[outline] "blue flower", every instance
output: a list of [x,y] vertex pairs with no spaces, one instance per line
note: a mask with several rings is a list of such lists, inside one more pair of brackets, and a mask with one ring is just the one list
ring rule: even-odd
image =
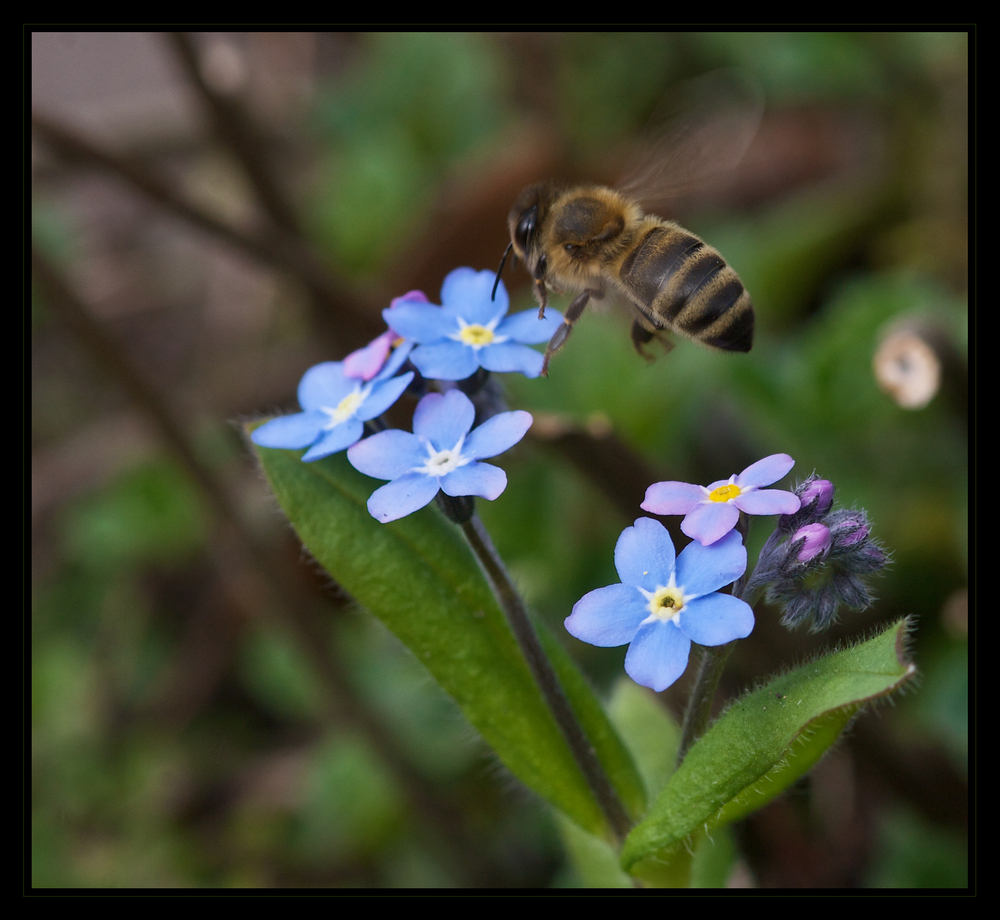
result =
[[380,432],[354,445],[348,452],[348,460],[359,471],[374,478],[392,481],[373,492],[367,504],[372,516],[384,523],[404,517],[428,505],[441,489],[450,496],[476,496],[493,500],[503,492],[507,483],[506,474],[499,468],[479,461],[502,453],[521,440],[533,421],[531,414],[522,410],[500,413],[472,430],[476,410],[467,396],[458,390],[451,390],[444,394],[430,393],[417,404],[413,419],[413,433],[396,430]]
[[526,346],[548,341],[563,320],[561,314],[550,309],[542,320],[533,309],[508,317],[509,298],[502,282],[497,289],[495,301],[490,298],[496,275],[489,271],[476,272],[470,268],[458,268],[446,277],[441,291],[442,307],[433,305],[412,295],[394,301],[393,306],[382,312],[386,323],[404,337],[418,343],[409,358],[426,379],[461,380],[472,376],[479,367],[496,372],[520,372],[529,377],[538,377],[542,368],[543,354]]
[[325,362],[310,368],[303,377],[298,388],[298,397],[302,412],[273,419],[256,429],[251,436],[252,442],[265,447],[291,449],[310,448],[301,459],[312,461],[348,448],[362,437],[365,422],[382,414],[400,397],[414,376],[412,371],[392,378],[406,356],[406,348],[397,348],[371,381],[348,375],[344,369],[344,362]]
[[750,605],[732,595],[715,593],[741,576],[746,569],[747,555],[738,532],[732,531],[708,547],[692,542],[677,557],[669,534],[659,522],[643,517],[622,532],[615,549],[615,564],[622,583],[591,591],[575,604],[572,613],[565,621],[566,629],[578,639],[603,648],[629,644],[624,669],[634,681],[659,692],[673,684],[686,669],[692,641],[707,646],[722,645],[750,634],[755,623]]
[[741,511],[751,515],[791,514],[799,509],[800,500],[794,493],[778,490],[761,490],[761,486],[771,484],[787,474],[794,464],[794,460],[786,454],[775,454],[754,463],[738,475],[713,483],[707,487],[674,481],[656,483],[648,488],[641,508],[659,515],[682,514],[681,531],[705,546],[714,543],[735,527]]

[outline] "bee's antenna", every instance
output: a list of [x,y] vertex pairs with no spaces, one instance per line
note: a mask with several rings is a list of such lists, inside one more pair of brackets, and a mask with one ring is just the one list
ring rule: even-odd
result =
[[495,282],[491,294],[491,301],[495,300],[495,295],[507,257],[511,250],[513,244],[509,243],[502,257],[498,268],[496,274]]

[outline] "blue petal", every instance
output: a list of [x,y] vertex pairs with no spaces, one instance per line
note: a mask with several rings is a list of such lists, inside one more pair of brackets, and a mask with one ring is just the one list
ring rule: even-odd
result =
[[301,407],[305,410],[314,410],[324,406],[331,408],[336,407],[344,397],[353,392],[360,381],[346,376],[343,370],[342,362],[324,362],[311,368],[305,372],[298,386],[298,397]]
[[552,309],[547,309],[545,317],[539,320],[537,310],[527,310],[508,316],[500,323],[495,331],[499,335],[508,336],[517,342],[528,344],[537,344],[549,341],[563,320],[562,314]]
[[389,379],[395,374],[407,359],[415,344],[412,340],[404,340],[392,350],[385,364],[374,379],[378,381]]
[[432,501],[439,490],[438,481],[423,474],[410,472],[376,490],[368,500],[367,507],[372,516],[384,523],[404,517],[424,507]]
[[478,361],[473,349],[457,341],[448,339],[416,347],[410,355],[410,360],[425,379],[450,380],[463,380],[475,373],[479,366]]
[[385,322],[395,331],[405,338],[420,343],[433,342],[457,331],[455,318],[434,304],[411,301],[398,304],[382,311]]
[[405,390],[415,375],[412,371],[389,380],[374,383],[368,396],[355,412],[355,417],[363,421],[367,421],[380,415],[396,402]]
[[477,496],[489,500],[495,500],[505,490],[507,483],[506,473],[502,469],[486,463],[473,463],[460,467],[440,478],[441,489],[450,496]]
[[484,346],[480,351],[478,357],[478,362],[484,369],[500,373],[521,373],[532,379],[539,376],[543,365],[543,355],[527,346],[518,344],[513,341]]
[[253,431],[251,439],[254,443],[264,447],[290,449],[301,449],[314,443],[321,434],[323,426],[328,420],[328,415],[318,411],[309,411],[286,416],[281,416],[271,420]]
[[749,636],[754,626],[754,617],[752,609],[743,601],[729,594],[713,593],[686,603],[679,617],[679,629],[693,641],[706,646],[716,646]]
[[630,646],[625,661],[625,670],[635,682],[659,692],[672,685],[683,673],[688,663],[691,641],[672,622],[656,620],[641,626]]
[[744,573],[747,563],[747,554],[740,534],[736,531],[731,531],[718,541],[707,546],[694,541],[683,550],[677,560],[676,571],[676,584],[683,589],[686,597],[706,595],[732,583]]
[[363,434],[363,423],[355,418],[350,418],[327,432],[303,455],[302,460],[308,462],[313,461],[348,448],[360,439]]
[[422,466],[427,461],[428,455],[425,444],[419,437],[411,433],[398,430],[391,430],[378,433],[355,444],[348,451],[348,460],[358,471],[377,479],[390,480],[398,478],[418,466]]
[[506,451],[522,439],[533,421],[532,415],[522,409],[498,414],[489,419],[470,433],[466,439],[462,451],[463,456],[477,459],[490,458]]
[[675,563],[675,551],[671,538],[663,525],[649,518],[641,518],[636,520],[633,526],[625,529],[620,536],[615,547],[615,567],[623,584],[636,585],[650,591],[667,584]]
[[415,409],[413,420],[413,429],[414,433],[430,442],[437,451],[454,449],[459,440],[469,432],[475,419],[475,409],[471,401],[464,393],[456,389],[443,394],[432,393],[422,398]]
[[640,592],[630,585],[615,584],[589,592],[575,604],[570,616],[563,623],[570,634],[587,643],[602,647],[611,647],[623,645],[632,641],[643,620],[649,615],[648,604]]
[[463,317],[467,322],[487,325],[495,318],[506,314],[510,304],[505,290],[502,285],[498,287],[495,300],[490,300],[495,279],[495,273],[488,271],[477,272],[470,268],[460,268],[451,272],[445,279],[441,292],[442,303],[449,312]]

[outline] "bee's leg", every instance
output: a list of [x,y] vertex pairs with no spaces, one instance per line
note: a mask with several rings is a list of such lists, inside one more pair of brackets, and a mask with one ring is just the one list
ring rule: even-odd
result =
[[574,324],[581,316],[591,296],[601,297],[602,292],[593,290],[585,290],[571,302],[564,315],[564,319],[550,340],[544,354],[541,376],[547,376],[547,369],[550,358],[555,352],[559,350],[568,338]]
[[643,317],[635,317],[631,329],[631,339],[637,353],[650,363],[655,358],[643,348],[655,338],[661,341],[664,345],[665,351],[669,352],[673,347],[673,343],[665,335],[662,330],[656,328],[647,320]]
[[536,299],[539,304],[539,308],[538,319],[544,319],[547,302],[546,290],[544,281],[536,279],[534,283],[534,291]]

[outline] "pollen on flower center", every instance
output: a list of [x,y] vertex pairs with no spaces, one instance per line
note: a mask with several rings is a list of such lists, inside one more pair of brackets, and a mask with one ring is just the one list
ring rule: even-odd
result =
[[480,324],[470,324],[463,327],[459,332],[457,337],[462,343],[476,348],[491,344],[494,340],[495,336],[492,330]]
[[335,408],[321,407],[321,411],[331,416],[328,424],[323,427],[328,430],[352,417],[364,401],[367,395],[367,391],[359,388],[353,391],[343,398]]
[[722,503],[730,501],[741,494],[741,490],[739,486],[734,483],[730,483],[716,488],[707,496],[710,501]]
[[678,587],[668,586],[659,588],[649,596],[649,609],[652,616],[664,621],[674,620],[674,623],[685,606],[683,593]]

